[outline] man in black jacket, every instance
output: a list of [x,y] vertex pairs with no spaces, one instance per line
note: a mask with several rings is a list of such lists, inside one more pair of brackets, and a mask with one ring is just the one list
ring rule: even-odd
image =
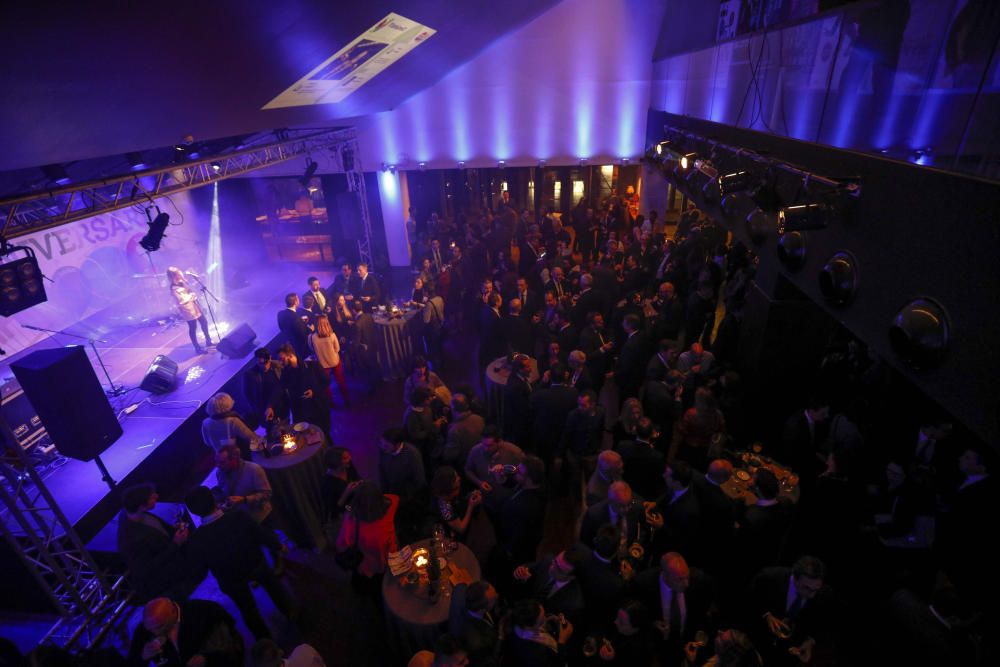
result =
[[287,618],[291,616],[291,600],[277,576],[265,559],[262,547],[266,547],[274,553],[282,553],[285,549],[273,531],[266,530],[244,512],[223,512],[218,508],[210,489],[201,485],[188,494],[185,501],[191,511],[202,518],[202,524],[192,537],[189,547],[191,559],[194,563],[211,571],[218,582],[220,590],[233,600],[247,626],[257,639],[271,636],[250,589],[251,580],[260,583],[276,606]]
[[599,529],[595,538],[590,558],[583,562],[577,569],[586,605],[586,625],[588,633],[607,636],[612,632],[612,624],[620,605],[624,600],[626,582],[622,575],[622,562],[618,555],[621,538],[619,529],[611,524],[606,524]]
[[277,322],[280,330],[284,335],[287,342],[291,344],[298,356],[303,359],[309,356],[310,352],[308,344],[308,339],[310,332],[306,323],[298,313],[300,303],[299,298],[295,293],[288,293],[285,298],[286,308],[277,313]]
[[680,551],[696,562],[702,562],[704,531],[699,502],[691,487],[694,473],[690,466],[683,461],[675,460],[664,469],[663,478],[666,483],[666,493],[657,500],[656,511],[660,516],[650,523],[657,529],[655,540],[655,551],[659,553],[666,551]]
[[587,367],[598,391],[609,368],[615,344],[610,333],[604,327],[604,316],[599,312],[592,312],[587,314],[588,326],[581,331],[579,338],[579,349],[587,355]]
[[215,602],[196,599],[178,603],[168,598],[160,597],[150,601],[144,606],[142,621],[134,631],[126,661],[127,667],[193,667],[200,665],[215,667],[244,667],[244,645],[234,619],[222,606]]
[[636,424],[635,440],[626,440],[616,444],[616,449],[622,457],[624,465],[624,479],[640,497],[652,499],[659,497],[663,489],[663,472],[666,461],[666,456],[653,445],[658,431],[648,417],[642,417]]
[[528,456],[518,466],[514,476],[518,488],[500,507],[496,528],[498,545],[511,565],[535,561],[538,546],[542,539],[546,500],[544,489],[545,463],[536,456]]
[[528,418],[530,397],[533,389],[530,381],[531,367],[529,357],[522,355],[516,355],[512,364],[512,371],[503,390],[504,401],[503,408],[503,435],[505,439],[525,449],[530,446],[530,428],[531,424]]
[[535,352],[534,330],[531,320],[523,317],[522,303],[517,297],[508,302],[508,315],[503,319],[501,327],[508,344],[513,351],[532,356]]
[[286,395],[280,379],[280,367],[271,357],[270,351],[265,346],[256,350],[254,354],[256,363],[243,373],[243,394],[251,406],[251,412],[248,416],[247,423],[251,428],[266,424],[276,418],[287,419],[289,410]]
[[123,509],[118,519],[117,544],[129,570],[128,580],[135,590],[137,602],[143,602],[157,596],[168,595],[180,600],[186,599],[203,578],[189,566],[184,547],[190,536],[186,525],[171,525],[151,512],[157,503],[158,496],[152,484],[140,484],[125,489],[122,495]]
[[498,594],[495,588],[487,581],[481,580],[467,585],[461,584],[457,585],[452,592],[452,600],[449,611],[448,633],[459,640],[467,653],[470,667],[492,667],[498,663],[500,620],[497,613]]
[[549,613],[556,614],[562,613],[575,623],[584,609],[584,602],[582,590],[576,576],[578,567],[590,555],[584,545],[576,544],[553,556],[546,556],[533,563],[518,566],[514,572],[514,580],[526,585],[528,596],[542,603]]
[[640,323],[637,316],[630,314],[625,317],[623,324],[627,337],[626,341],[622,347],[615,372],[615,379],[618,386],[620,400],[637,396],[639,388],[643,381],[649,354],[647,350],[645,338],[640,329]]
[[555,446],[560,440],[568,415],[576,408],[578,392],[568,384],[569,372],[563,364],[556,364],[550,371],[550,386],[533,391],[529,400],[529,411],[527,417],[531,425],[531,440],[535,451],[544,461],[551,462]]
[[600,527],[606,524],[614,525],[620,532],[623,550],[633,543],[642,542],[646,534],[644,510],[641,499],[634,497],[632,490],[626,482],[618,481],[610,484],[607,500],[596,503],[586,511],[581,525],[580,540],[583,544],[593,547],[595,538]]
[[327,437],[327,441],[332,443],[330,432],[331,423],[330,410],[331,406],[326,389],[329,382],[318,362],[299,356],[291,345],[286,344],[279,347],[278,356],[282,364],[281,381],[289,400],[294,421],[312,423],[319,427]]
[[358,288],[359,296],[355,297],[361,299],[365,312],[372,312],[375,306],[381,302],[381,289],[376,278],[369,273],[367,264],[362,262],[358,264],[357,270],[358,280]]

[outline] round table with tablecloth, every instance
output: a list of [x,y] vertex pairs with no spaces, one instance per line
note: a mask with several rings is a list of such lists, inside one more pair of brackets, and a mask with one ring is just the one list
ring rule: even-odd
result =
[[[503,424],[504,390],[511,372],[506,356],[495,359],[487,366],[485,374],[486,379],[485,384],[487,407],[488,415],[498,424]],[[540,376],[537,360],[529,356],[529,362],[531,371],[529,378],[532,384],[538,383]]]
[[[450,592],[458,583],[470,583],[480,580],[481,574],[480,565],[470,549],[463,544],[457,542],[457,549],[445,556],[448,563],[447,571],[442,573],[442,579],[449,595],[441,594],[433,604],[429,601],[425,583],[414,586],[404,586],[398,578],[386,571],[382,586],[385,615],[390,637],[396,643],[401,656],[410,656],[422,649],[433,650],[434,642],[446,629],[451,601]],[[413,550],[430,545],[430,540],[423,540],[410,545]]]
[[424,322],[421,308],[398,309],[394,314],[377,310],[373,313],[376,332],[376,348],[377,361],[384,380],[392,380],[406,377],[411,371],[412,358],[420,349],[420,332]]
[[272,488],[272,519],[275,528],[279,529],[299,547],[323,547],[325,543],[322,514],[323,502],[321,486],[324,469],[325,438],[321,430],[310,424],[306,432],[295,434],[297,449],[289,453],[273,454],[268,458],[260,451],[253,452],[253,461],[264,469]]
[[749,506],[757,503],[757,496],[753,493],[752,486],[753,476],[758,468],[765,468],[774,473],[779,483],[779,498],[798,504],[801,492],[798,475],[792,470],[768,457],[753,452],[742,452],[734,463],[735,467],[732,477],[724,483],[720,487],[726,495]]

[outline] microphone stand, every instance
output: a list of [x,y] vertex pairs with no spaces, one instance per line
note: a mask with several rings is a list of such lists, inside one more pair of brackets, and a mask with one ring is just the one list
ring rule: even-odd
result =
[[213,293],[212,293],[201,279],[196,274],[190,273],[185,274],[194,278],[199,284],[201,292],[207,296],[206,301],[212,322],[215,328],[216,336],[219,340],[215,341],[215,345],[221,340],[221,336],[217,322],[214,314],[214,310],[212,304],[213,299],[219,303],[223,302]]
[[125,394],[128,390],[122,385],[115,385],[104,363],[95,342],[107,343],[107,341],[79,335],[25,324],[21,324],[21,327],[57,335],[62,335],[88,341],[91,346],[103,372],[107,379],[109,387],[106,391],[107,395],[113,397],[117,397]]

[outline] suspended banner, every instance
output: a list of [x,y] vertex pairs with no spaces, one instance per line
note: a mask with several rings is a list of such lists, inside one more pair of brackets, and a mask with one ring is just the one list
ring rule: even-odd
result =
[[394,13],[390,14],[314,69],[263,107],[267,109],[337,103],[341,101],[434,34],[435,30]]

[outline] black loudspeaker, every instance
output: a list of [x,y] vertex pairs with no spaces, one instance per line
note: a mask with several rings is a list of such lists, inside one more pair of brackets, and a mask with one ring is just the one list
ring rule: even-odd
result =
[[11,369],[61,454],[71,458],[88,461],[101,454],[121,436],[123,432],[83,347],[78,345],[61,348],[38,350],[11,364]]
[[241,358],[253,351],[256,339],[256,334],[248,324],[243,323],[224,337],[218,344],[216,348],[222,355],[231,358]]
[[162,394],[172,391],[176,386],[176,377],[178,368],[177,363],[164,355],[159,355],[154,358],[148,369],[140,386],[140,389],[156,394]]

